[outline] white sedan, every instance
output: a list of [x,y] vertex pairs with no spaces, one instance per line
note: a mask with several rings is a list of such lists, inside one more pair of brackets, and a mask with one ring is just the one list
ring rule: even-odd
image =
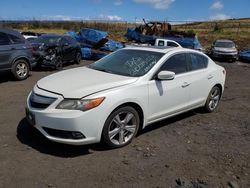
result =
[[226,73],[224,68],[214,63],[211,59],[201,52],[182,48],[169,48],[131,47],[119,50],[86,67],[81,67],[59,72],[39,80],[27,98],[26,116],[28,121],[46,137],[50,140],[62,143],[77,145],[103,142],[110,147],[115,148],[121,147],[129,144],[139,130],[144,128],[148,125],[166,118],[197,108],[202,107],[208,112],[214,111],[217,107],[224,89],[224,85]]

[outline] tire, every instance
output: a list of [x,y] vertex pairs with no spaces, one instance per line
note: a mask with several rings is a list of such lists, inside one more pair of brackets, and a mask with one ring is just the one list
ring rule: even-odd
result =
[[129,106],[124,106],[112,112],[105,122],[102,134],[102,142],[107,146],[110,148],[119,148],[128,145],[136,135],[138,131],[140,123],[140,119],[137,111],[133,108]]
[[16,60],[13,65],[12,68],[12,70],[11,71],[14,76],[17,80],[25,80],[29,75],[30,68],[29,66],[29,62],[28,64],[27,60],[23,59],[18,59],[20,60]]
[[55,69],[58,70],[62,70],[63,66],[63,62],[61,56],[57,56],[55,63]]
[[218,86],[214,86],[211,90],[206,101],[206,103],[204,107],[204,110],[209,113],[210,113],[216,110],[217,106],[218,108],[219,101],[221,97],[221,90]]
[[80,52],[78,51],[77,50],[75,58],[75,62],[76,64],[80,64],[81,62],[82,56]]

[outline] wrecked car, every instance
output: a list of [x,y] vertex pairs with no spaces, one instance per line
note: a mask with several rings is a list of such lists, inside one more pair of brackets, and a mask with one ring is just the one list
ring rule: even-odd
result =
[[108,39],[108,33],[103,31],[95,30],[96,29],[83,28],[78,33],[71,31],[67,32],[66,35],[68,35],[74,38],[80,43],[81,47],[82,56],[84,59],[88,59],[97,60],[105,56],[111,52],[113,52],[124,47],[122,43]]
[[75,39],[69,36],[48,34],[46,35],[42,35],[32,42],[32,45],[37,62],[38,67],[39,66],[48,66],[53,67],[56,69],[60,69],[62,68],[64,63],[69,62],[74,62],[78,64],[81,62],[82,57],[81,50],[80,46]]
[[146,23],[144,19],[144,25],[141,25],[135,28],[128,28],[127,32],[125,36],[128,40],[128,41],[132,41],[138,43],[145,43],[153,45],[155,44],[156,39],[165,39],[172,40],[176,42],[185,48],[195,49],[196,50],[203,51],[202,45],[200,43],[197,36],[193,33],[180,31],[175,31],[171,30],[171,26],[169,23],[163,22],[152,22]]

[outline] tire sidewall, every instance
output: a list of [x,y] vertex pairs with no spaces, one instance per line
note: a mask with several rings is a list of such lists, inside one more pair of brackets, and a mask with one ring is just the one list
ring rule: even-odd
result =
[[205,110],[210,113],[215,111],[218,107],[218,106],[220,99],[219,100],[217,105],[212,111],[209,106],[210,98],[211,94],[216,90],[220,91],[219,92],[219,96],[220,94],[219,98],[221,98],[221,90],[218,86],[214,86],[209,93],[208,97],[207,98],[205,106]]
[[[76,64],[80,64],[81,60],[81,54],[78,50],[76,53],[75,60]],[[79,59],[78,60],[78,58],[79,58]]]
[[[102,133],[102,142],[110,148],[119,148],[128,145],[133,139],[137,134],[139,129],[140,121],[139,115],[137,111],[132,107],[128,106],[123,106],[125,107],[121,107],[113,111],[109,116],[105,122]],[[109,138],[109,127],[111,122],[115,116],[121,112],[125,112],[124,111],[132,113],[135,117],[137,122],[137,126],[135,132],[133,136],[128,142],[121,145],[119,145],[113,144]]]
[[[18,59],[20,60],[16,60],[13,65],[12,68],[12,70],[11,71],[14,76],[17,80],[24,80],[29,76],[30,66],[29,68],[29,64],[26,60],[22,59]],[[16,71],[18,64],[21,64],[19,63],[24,63],[27,69],[27,73],[24,77],[20,77],[17,73]]]

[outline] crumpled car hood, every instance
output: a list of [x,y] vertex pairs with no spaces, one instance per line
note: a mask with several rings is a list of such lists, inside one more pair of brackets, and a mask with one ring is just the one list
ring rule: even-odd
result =
[[138,78],[122,76],[95,70],[85,67],[79,67],[81,68],[76,68],[64,71],[59,72],[46,77],[42,79],[37,82],[37,86],[41,89],[60,94],[67,98],[75,98],[79,99],[92,94],[95,93],[106,90],[126,85],[135,82]]

